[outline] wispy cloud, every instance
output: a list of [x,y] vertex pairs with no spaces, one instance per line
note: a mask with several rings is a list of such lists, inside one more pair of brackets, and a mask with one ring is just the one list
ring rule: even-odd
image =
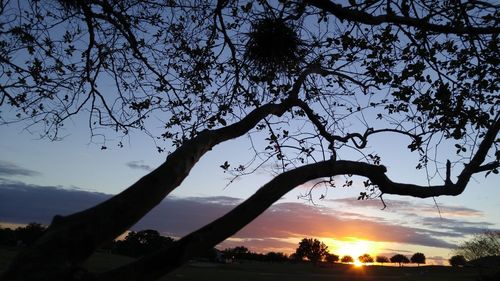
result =
[[147,171],[151,171],[153,170],[152,167],[146,164],[144,164],[144,161],[140,160],[142,161],[133,161],[126,163],[127,166],[132,169],[137,169]]
[[455,219],[434,217],[429,217],[425,218],[421,218],[423,225],[430,227],[444,230],[448,230],[452,233],[456,234],[457,237],[459,237],[470,234],[474,234],[481,233],[485,231],[494,227],[494,223],[484,222],[473,222]]
[[443,265],[449,265],[448,259],[444,257],[440,256],[431,256],[426,258],[429,262],[427,262],[428,264]]
[[387,251],[393,253],[391,252],[398,253],[412,253],[412,251],[399,249],[395,249],[387,248],[388,249],[383,249],[383,251]]
[[229,238],[219,245],[219,248],[232,248],[243,245],[247,246],[251,251],[258,252],[289,252],[297,247],[297,243],[275,238],[258,239],[248,238]]
[[342,212],[327,208],[320,208],[299,203],[279,203],[274,205],[265,213],[235,235],[235,237],[248,238],[277,237],[281,238],[298,237],[328,237],[338,240],[342,240],[352,236],[361,239],[384,242],[394,242],[445,248],[453,247],[455,245],[434,237],[427,232],[429,230],[392,224],[386,221],[359,218],[357,219],[345,218]]
[[21,167],[11,162],[3,161],[0,160],[0,176],[24,176],[31,177],[40,175],[42,173],[40,173],[36,171],[24,168]]
[[[406,213],[424,215],[433,215],[440,214],[444,217],[460,217],[464,218],[469,217],[482,217],[485,215],[481,211],[461,206],[456,206],[440,204],[431,204],[423,202],[419,202],[402,200],[383,200],[386,204],[386,211],[394,211],[400,213]],[[332,199],[327,201],[329,201],[355,207],[375,208],[379,209],[383,209],[383,203],[379,200],[357,200],[354,198],[344,198],[340,199]]]

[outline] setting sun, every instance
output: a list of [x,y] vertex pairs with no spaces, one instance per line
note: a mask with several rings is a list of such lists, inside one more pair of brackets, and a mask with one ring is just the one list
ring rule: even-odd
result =
[[335,253],[341,256],[350,255],[355,261],[355,263],[358,262],[358,257],[366,253],[371,254],[369,255],[374,255],[378,252],[378,248],[376,244],[370,241],[362,240],[354,240],[352,241],[337,241],[333,243],[337,246],[332,247]]
[[354,262],[353,263],[354,266],[357,267],[361,267],[363,265],[361,261],[358,260],[360,259],[355,258]]

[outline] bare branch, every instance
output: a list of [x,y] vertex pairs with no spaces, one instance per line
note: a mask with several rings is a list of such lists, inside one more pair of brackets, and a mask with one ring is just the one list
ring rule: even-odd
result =
[[493,144],[496,140],[498,133],[500,129],[500,113],[498,113],[493,124],[492,125],[485,135],[483,140],[479,146],[476,153],[470,162],[466,165],[464,169],[458,177],[458,180],[456,184],[463,191],[465,188],[472,175],[478,171],[485,160],[488,152]]
[[[410,137],[415,140],[419,138],[419,136],[406,131],[388,128],[384,129],[379,129],[375,130],[372,128],[368,128],[363,134],[359,133],[350,133],[344,136],[340,136],[332,134],[326,130],[325,124],[322,123],[319,116],[313,111],[307,103],[301,100],[297,100],[293,102],[304,111],[311,122],[313,123],[320,134],[322,136],[332,145],[336,141],[346,143],[351,139],[356,148],[360,149],[366,147],[369,136],[377,133],[390,132],[406,135]],[[359,143],[355,140],[357,139],[360,141]]]
[[476,173],[483,172],[495,169],[500,167],[500,163],[497,161],[493,162],[491,162],[478,167],[474,172]]
[[410,184],[405,184],[392,182],[385,174],[378,175],[372,174],[366,174],[365,176],[369,177],[374,184],[378,185],[379,189],[384,193],[411,196],[423,198],[446,195],[456,196],[462,193],[466,187],[473,174],[485,171],[485,167],[492,168],[499,165],[495,162],[483,165],[482,164],[486,158],[488,152],[494,143],[500,129],[500,120],[497,115],[496,120],[487,132],[477,151],[471,161],[467,164],[459,175],[456,183],[454,185],[450,180],[446,179],[444,185],[436,186],[421,186]]
[[371,25],[379,25],[385,23],[389,23],[410,26],[429,31],[447,34],[496,34],[500,32],[500,27],[496,26],[480,27],[476,27],[460,26],[435,24],[431,23],[424,19],[413,18],[408,16],[400,16],[390,12],[386,14],[375,16],[360,10],[355,10],[347,8],[328,0],[304,0],[305,3],[326,11],[334,15],[339,19]]
[[445,183],[449,184],[450,182],[451,184],[451,164],[450,160],[447,160],[446,165],[446,174]]
[[9,101],[13,106],[18,107],[19,107],[19,105],[15,98],[10,95],[5,89],[3,85],[0,84],[0,90],[3,94],[1,101],[0,99],[0,104],[1,106],[4,102],[6,96],[7,97]]

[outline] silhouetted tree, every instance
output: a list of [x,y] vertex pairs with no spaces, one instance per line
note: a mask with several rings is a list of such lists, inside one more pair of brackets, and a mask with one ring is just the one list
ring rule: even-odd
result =
[[124,240],[120,241],[116,241],[114,247],[113,251],[118,254],[127,255],[133,257],[137,257],[152,253],[158,249],[167,247],[174,242],[173,238],[161,236],[158,231],[154,230],[143,230],[136,232],[132,231],[128,233]]
[[500,256],[500,231],[486,231],[486,232],[474,235],[471,239],[460,244],[456,250],[454,250],[455,253],[464,257],[465,259],[470,261],[484,257],[491,256]]
[[402,266],[402,264],[410,263],[410,260],[405,256],[401,254],[396,254],[390,258],[390,261],[393,263],[398,263],[401,268]]
[[328,247],[322,242],[316,239],[310,238],[303,238],[299,244],[298,248],[296,250],[295,254],[297,258],[301,260],[306,258],[314,264],[316,264],[324,258],[328,252]]
[[453,255],[449,260],[450,265],[455,267],[464,266],[466,263],[466,259],[461,255]]
[[265,256],[266,261],[275,262],[285,262],[289,260],[288,256],[285,254],[281,252],[268,252]]
[[250,253],[251,253],[247,247],[242,246],[238,246],[233,248],[228,248],[223,251],[223,252],[225,256],[234,260],[236,260],[249,259]]
[[412,263],[416,263],[419,267],[420,264],[425,264],[426,262],[426,258],[424,254],[419,252],[418,252],[414,254],[413,254],[411,258],[410,259]]
[[211,262],[224,263],[226,262],[225,256],[222,251],[220,251],[215,248],[211,248],[203,252],[201,252],[193,258],[196,259],[203,259],[207,260]]
[[9,246],[15,246],[16,244],[16,238],[15,231],[9,228],[4,228],[0,227],[0,245]]
[[362,263],[366,264],[367,263],[372,263],[374,262],[373,257],[372,257],[368,254],[363,254],[363,255],[358,257],[358,260]]
[[30,245],[32,244],[45,233],[46,229],[46,227],[38,223],[33,223],[33,222],[23,227],[19,227],[15,229],[15,235],[17,242],[21,242],[24,245]]
[[0,228],[0,245],[13,246],[20,246],[18,245],[26,246],[32,244],[45,233],[46,227],[38,223],[31,222],[25,226],[18,227],[14,230],[7,228]]
[[294,263],[303,261],[303,258],[298,256],[297,255],[296,253],[292,253],[289,257],[290,261],[294,262]]
[[376,256],[376,262],[380,263],[382,264],[387,263],[389,262],[389,258],[385,256]]
[[346,255],[342,257],[341,260],[342,263],[353,263],[354,261],[354,260],[350,255]]
[[[114,1],[46,0],[20,4],[16,1],[3,1],[0,10],[0,99],[1,125],[19,121],[49,139],[58,139],[61,127],[74,118],[87,119],[93,142],[98,142],[102,149],[123,144],[108,139],[121,139],[135,131],[143,131],[154,139],[158,151],[170,150],[165,162],[119,194],[93,208],[68,216],[56,216],[44,236],[14,259],[3,275],[7,280],[73,280],[84,277],[90,280],[154,280],[178,267],[191,257],[213,247],[245,226],[290,190],[308,181],[344,175],[365,177],[366,190],[360,193],[359,199],[374,198],[386,193],[423,198],[462,194],[474,174],[499,172],[497,136],[500,126],[498,91],[498,35],[497,8],[483,1],[345,1],[339,4],[332,0],[284,1]],[[244,135],[263,140],[249,143],[262,161],[252,161],[245,165],[223,162],[221,168],[236,177],[264,166],[262,162],[274,162],[280,173],[251,197],[226,215],[161,249],[127,265],[102,273],[82,272],[82,264],[99,247],[129,229],[183,182],[195,164],[215,146]],[[397,149],[413,151],[418,157],[417,169],[433,169],[444,177],[441,184],[398,183],[390,179],[381,158],[368,143],[374,136],[382,134],[388,139],[407,137],[409,142]],[[326,180],[326,184],[351,186],[354,180],[348,177],[345,183]],[[456,147],[457,157],[447,162],[449,147]],[[344,160],[353,151],[367,156]]]
[[339,256],[331,253],[326,253],[325,256],[325,261],[328,263],[334,263],[339,261]]

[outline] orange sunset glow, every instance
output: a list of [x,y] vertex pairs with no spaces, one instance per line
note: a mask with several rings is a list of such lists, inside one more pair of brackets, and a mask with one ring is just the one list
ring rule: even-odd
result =
[[330,251],[341,257],[348,255],[352,257],[355,261],[355,265],[357,263],[362,264],[358,261],[358,257],[364,254],[369,254],[373,256],[377,255],[381,247],[376,243],[372,241],[358,239],[353,237],[349,237],[347,241],[336,240],[332,239],[325,239],[325,243],[329,246]]
[[356,258],[354,261],[353,265],[356,267],[359,267],[363,266],[362,262],[361,262]]
[[347,255],[349,255],[356,259],[360,256],[366,253],[373,255],[376,250],[375,244],[373,242],[364,240],[354,240],[356,241],[342,242],[337,242],[341,245],[340,246],[335,252],[342,256]]

